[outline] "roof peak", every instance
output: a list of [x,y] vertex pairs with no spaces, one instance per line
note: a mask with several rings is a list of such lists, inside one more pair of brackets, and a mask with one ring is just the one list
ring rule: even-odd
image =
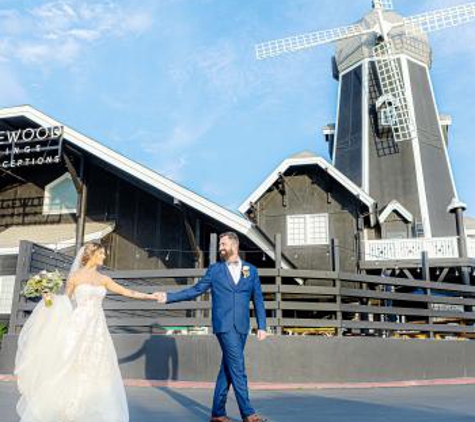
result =
[[291,156],[290,158],[294,159],[299,158],[308,158],[319,157],[315,153],[309,150],[304,150],[302,151],[297,153]]

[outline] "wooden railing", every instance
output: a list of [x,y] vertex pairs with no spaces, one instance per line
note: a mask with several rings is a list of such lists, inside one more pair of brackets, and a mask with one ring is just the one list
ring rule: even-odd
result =
[[[340,272],[337,253],[333,255],[334,271],[324,271],[269,268],[259,270],[264,294],[269,329],[276,334],[309,334],[333,336],[353,335],[380,336],[462,337],[469,338],[475,334],[475,312],[475,287],[458,284],[356,274]],[[211,326],[210,295],[206,294],[194,301],[163,305],[154,302],[136,301],[110,294],[103,303],[111,333],[160,333],[179,330],[190,332],[207,332]],[[23,285],[30,274],[44,268],[51,269],[55,267],[66,268],[71,259],[22,241],[15,291],[15,296],[10,324],[10,333],[18,333],[36,304],[19,295]],[[205,273],[206,269],[163,269],[136,271],[111,271],[107,273],[121,284],[142,292],[172,291],[191,286]],[[252,318],[253,327],[256,321]],[[279,248],[276,252],[279,258]]]

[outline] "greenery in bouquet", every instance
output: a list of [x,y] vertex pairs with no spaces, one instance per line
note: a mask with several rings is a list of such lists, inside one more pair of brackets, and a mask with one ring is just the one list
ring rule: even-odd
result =
[[28,280],[22,293],[26,298],[33,298],[40,297],[46,294],[45,303],[48,308],[53,305],[51,294],[55,294],[59,292],[64,283],[64,277],[62,273],[57,270],[51,271],[42,270],[41,272],[35,275]]
[[3,324],[0,324],[0,342],[1,342],[4,335],[7,334],[8,329],[7,325]]

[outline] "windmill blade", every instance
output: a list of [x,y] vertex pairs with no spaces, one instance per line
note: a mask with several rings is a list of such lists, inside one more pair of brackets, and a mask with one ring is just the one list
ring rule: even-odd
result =
[[390,125],[395,141],[398,142],[408,141],[416,137],[415,125],[412,118],[412,104],[407,97],[406,88],[401,70],[399,66],[398,60],[393,53],[393,47],[391,39],[374,46],[373,50],[380,83],[383,96],[392,101],[389,110],[390,120]]
[[269,41],[258,44],[255,45],[256,56],[259,60],[277,56],[289,52],[293,52],[352,37],[365,34],[371,32],[371,30],[365,30],[358,24],[355,25],[320,31]]
[[475,2],[469,3],[453,7],[441,9],[426,13],[404,18],[403,22],[406,27],[406,32],[431,32],[464,24],[469,22],[475,20]]
[[392,0],[373,0],[373,7],[374,9],[378,9],[393,10],[394,9],[393,5]]

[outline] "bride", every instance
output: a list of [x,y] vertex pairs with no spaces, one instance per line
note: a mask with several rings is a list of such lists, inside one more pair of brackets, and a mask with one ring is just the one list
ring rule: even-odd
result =
[[[44,301],[39,302],[25,324],[19,336],[15,367],[20,398],[17,404],[17,412],[21,418],[20,422],[129,422],[129,416],[126,396],[114,346],[107,326],[102,304],[107,291],[131,298],[143,300],[157,300],[157,294],[145,294],[128,289],[118,284],[108,277],[99,273],[97,268],[103,264],[106,255],[104,247],[98,243],[88,242],[80,249],[71,268],[66,284],[66,295],[55,295],[53,307],[47,308]],[[76,307],[72,305],[71,299],[75,299]]]

